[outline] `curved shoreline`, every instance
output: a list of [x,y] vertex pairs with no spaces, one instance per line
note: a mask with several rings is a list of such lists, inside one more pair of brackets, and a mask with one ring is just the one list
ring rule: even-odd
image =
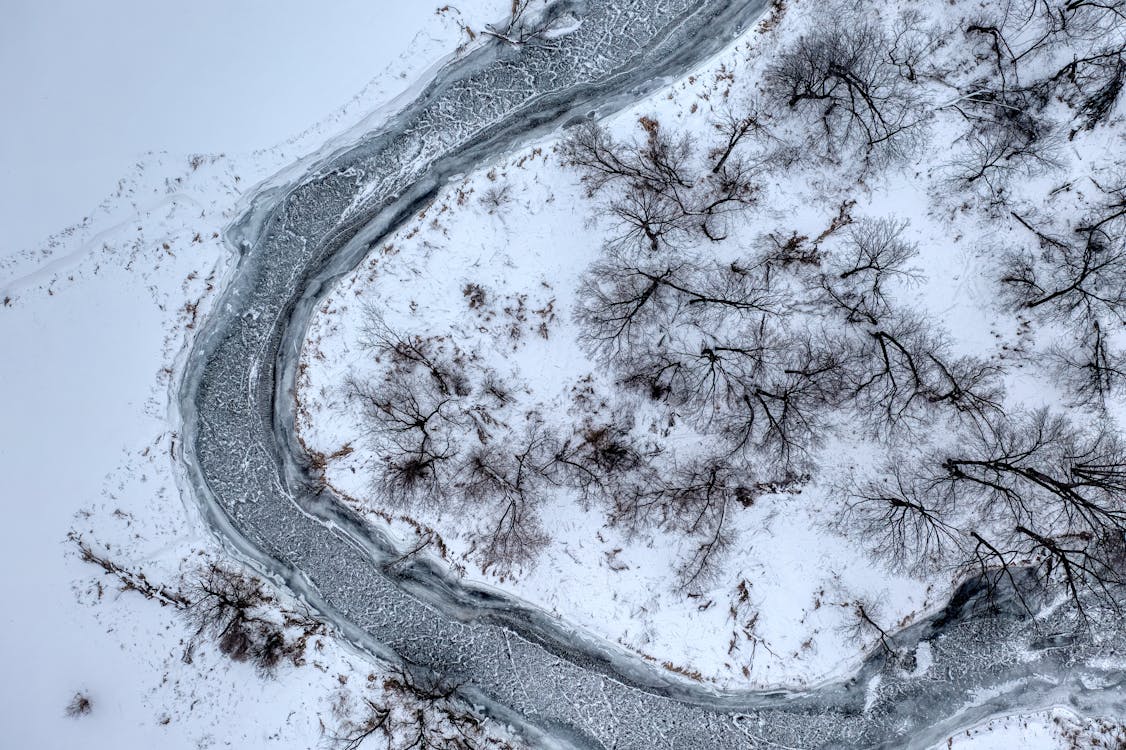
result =
[[[256,196],[246,214],[227,231],[243,255],[186,360],[181,388],[182,450],[188,478],[205,518],[237,553],[297,593],[353,642],[378,657],[465,683],[465,693],[505,720],[520,724],[538,743],[576,747],[738,747],[770,735],[788,744],[861,746],[920,739],[955,721],[982,717],[950,700],[935,722],[935,706],[915,717],[922,695],[898,696],[880,721],[872,721],[867,692],[875,677],[896,669],[878,655],[869,658],[854,678],[807,691],[716,691],[689,684],[587,634],[566,630],[553,616],[482,589],[463,585],[425,559],[389,569],[385,564],[399,554],[390,541],[331,497],[314,493],[293,429],[292,394],[296,363],[311,312],[335,279],[362,261],[371,246],[429,201],[450,177],[591,110],[610,111],[658,87],[659,76],[674,76],[728,44],[710,23],[728,27],[757,18],[763,0],[629,0],[610,8],[578,0],[564,0],[554,10],[584,16],[580,29],[547,45],[514,50],[496,42],[439,71],[413,102],[368,136],[319,158],[295,183],[270,188]],[[953,625],[1002,630],[994,645],[1009,643],[1006,627],[1028,636],[1027,620],[1013,615],[972,619],[958,606],[896,634],[908,646]],[[962,697],[980,683],[951,679],[948,692]],[[972,582],[962,589],[968,602],[978,601]],[[1031,692],[1031,667],[1019,670]],[[754,730],[742,721],[756,711]]]

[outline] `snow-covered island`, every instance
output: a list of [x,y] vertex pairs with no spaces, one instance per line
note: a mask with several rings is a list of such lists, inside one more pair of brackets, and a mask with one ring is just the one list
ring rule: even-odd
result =
[[[1,697],[15,746],[86,746],[419,747],[1113,747],[1126,741],[1120,609],[1126,596],[1126,443],[1122,436],[1126,285],[1126,4],[1074,2],[724,3],[539,3],[478,0],[393,18],[413,42],[365,62],[389,68],[348,105],[281,146],[244,155],[150,154],[93,214],[39,246],[0,253],[0,337],[9,428],[0,452],[10,489],[4,657],[33,687],[10,681]],[[293,248],[293,272],[273,273],[281,241]],[[320,117],[294,102],[294,129]],[[252,366],[223,353],[238,344]],[[273,480],[238,484],[239,471]]]

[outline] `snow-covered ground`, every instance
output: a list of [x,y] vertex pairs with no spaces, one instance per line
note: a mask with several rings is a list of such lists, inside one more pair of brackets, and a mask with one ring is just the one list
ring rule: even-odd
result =
[[[443,541],[430,547],[467,578],[506,590],[677,671],[723,686],[802,685],[847,674],[879,639],[874,629],[857,638],[855,606],[860,601],[891,632],[946,601],[957,571],[905,577],[868,558],[868,541],[840,529],[840,487],[854,471],[861,477],[886,459],[860,433],[847,430],[821,452],[822,477],[798,494],[765,494],[736,519],[733,550],[708,585],[684,591],[675,570],[697,542],[658,530],[632,535],[608,522],[603,508],[586,506],[571,492],[553,492],[541,513],[549,541],[536,559],[513,570],[480,566],[480,527],[492,517],[475,515],[471,505],[422,502],[404,508],[387,505],[372,420],[352,393],[353,383],[376,382],[388,369],[371,348],[373,312],[387,329],[405,337],[441,337],[438,347],[468,372],[491,368],[514,393],[515,405],[501,408],[501,432],[531,414],[565,435],[576,423],[602,415],[645,410],[636,400],[615,392],[614,378],[580,346],[574,317],[580,280],[614,230],[597,201],[586,197],[574,171],[563,166],[558,139],[548,139],[466,176],[381,246],[325,300],[311,327],[299,376],[299,430],[308,448],[324,458],[327,480],[377,523],[389,522],[408,548],[416,544],[419,523]],[[818,237],[848,200],[851,217],[907,219],[906,240],[919,246],[911,265],[919,277],[895,289],[897,300],[951,338],[955,352],[1005,367],[1009,403],[1030,408],[1067,401],[1045,373],[1020,356],[1036,346],[1028,329],[996,305],[996,248],[1021,241],[1024,230],[1012,218],[969,207],[988,198],[958,193],[950,187],[961,118],[944,109],[928,122],[934,144],[889,169],[870,169],[859,183],[850,167],[826,168],[809,161],[769,174],[747,224],[739,228],[731,261],[767,234]],[[750,102],[772,54],[819,20],[815,7],[800,3],[769,33],[751,29],[731,50],[655,96],[611,118],[606,127],[619,139],[644,137],[638,122],[688,132],[698,144],[714,138],[714,120]],[[1121,130],[1109,126],[1075,136],[1057,169],[1024,178],[1012,187],[1017,201],[1035,202],[1070,175],[1084,176],[1122,144]],[[1081,213],[1094,197],[1071,193],[1052,202]],[[642,421],[640,431],[658,435],[663,425]],[[965,2],[949,12],[972,15],[979,9]],[[823,248],[835,252],[841,237],[830,237]],[[947,434],[937,427],[930,438],[939,443]],[[676,432],[670,443],[692,437]]]
[[[428,68],[470,41],[462,24],[478,28],[505,16],[504,0],[474,0],[440,13],[438,3],[343,3],[330,9],[289,2],[267,6],[213,2],[163,5],[116,0],[108,4],[21,2],[7,5],[0,31],[0,87],[6,106],[0,129],[0,222],[6,229],[0,244],[0,394],[0,473],[7,519],[0,526],[0,658],[6,676],[0,689],[4,747],[312,747],[333,727],[332,711],[342,679],[361,684],[372,667],[329,639],[303,669],[282,669],[276,679],[263,681],[251,669],[203,648],[190,666],[180,660],[190,631],[177,615],[115,585],[78,558],[66,535],[73,530],[110,547],[117,561],[168,583],[216,547],[191,506],[183,501],[172,470],[169,396],[176,359],[211,301],[230,258],[218,235],[256,184],[383,107],[423,76]],[[90,695],[90,715],[64,719],[64,708],[78,690]]]
[[[326,299],[312,325],[303,358],[300,432],[308,447],[328,457],[327,479],[363,507],[376,507],[372,453],[363,436],[371,429],[346,388],[349,377],[361,380],[377,370],[373,353],[362,345],[371,309],[392,329],[407,335],[441,335],[497,369],[499,379],[517,392],[517,411],[538,403],[550,424],[594,413],[583,393],[606,394],[613,379],[578,347],[572,317],[579,277],[599,251],[604,232],[571,172],[561,169],[553,143],[543,143],[475,172],[447,190],[433,206],[400,231]],[[539,559],[522,570],[483,574],[473,557],[471,530],[484,519],[458,509],[443,513],[435,506],[393,509],[436,529],[448,548],[451,562],[473,579],[500,586],[632,650],[727,685],[801,684],[845,673],[855,666],[868,641],[857,642],[848,632],[849,604],[858,597],[881,601],[890,623],[941,602],[946,587],[935,590],[873,570],[860,547],[824,529],[835,507],[820,497],[774,496],[741,513],[735,559],[704,595],[685,596],[677,584],[673,562],[686,543],[669,533],[633,538],[606,524],[601,510],[582,506],[573,496],[559,495],[545,507],[544,526],[552,540]],[[694,94],[686,83],[668,103],[656,102],[660,119]],[[615,118],[623,129],[632,127],[639,112],[653,114],[654,101]],[[471,310],[468,284],[484,289],[487,303]],[[399,521],[397,529],[405,546],[413,546],[412,525]],[[484,196],[501,189],[509,198],[496,208]],[[608,411],[628,405],[610,402]]]
[[[475,563],[473,530],[482,520],[460,506],[445,510],[430,504],[405,509],[385,508],[378,498],[377,462],[366,439],[372,427],[347,387],[380,371],[372,351],[366,346],[372,310],[399,335],[444,336],[470,357],[497,369],[498,379],[517,392],[514,410],[535,409],[553,426],[638,407],[627,397],[613,397],[613,377],[579,346],[574,318],[580,277],[598,256],[611,228],[561,159],[558,140],[550,139],[472,173],[392,237],[327,298],[311,326],[301,369],[299,431],[309,448],[327,457],[327,479],[363,509],[390,510],[405,546],[412,546],[415,530],[407,517],[437,531],[450,563],[474,581],[499,586],[652,660],[725,687],[811,684],[849,673],[873,644],[874,636],[858,638],[851,626],[854,602],[865,601],[892,630],[944,601],[951,580],[915,581],[874,568],[861,545],[831,529],[840,506],[824,487],[793,495],[767,495],[738,516],[735,549],[713,582],[686,594],[676,578],[676,564],[696,543],[662,531],[633,536],[607,523],[602,509],[585,506],[573,494],[555,493],[542,513],[550,541],[537,560],[517,570],[484,571]],[[613,134],[635,138],[642,116],[710,140],[713,120],[738,99],[732,88],[761,74],[761,62],[788,37],[751,30],[727,53],[663,91],[610,119]],[[918,237],[945,235],[926,213],[926,186],[901,177],[857,195],[828,193],[817,171],[783,176],[764,188],[771,196],[762,213],[740,231],[749,236],[781,228],[814,237],[828,225],[843,199],[857,198],[856,215],[880,212],[893,194],[896,212],[913,215]],[[937,276],[919,302],[940,305],[961,297],[972,315],[977,309],[956,266]],[[842,445],[839,469],[858,456]],[[485,304],[474,304],[471,288],[483,290]],[[586,398],[611,399],[600,407]]]
[[942,747],[952,750],[1010,750],[1014,748],[1042,748],[1046,750],[1079,750],[1083,748],[1106,748],[1110,750],[1122,747],[1126,740],[1126,730],[1120,725],[1101,720],[1094,720],[1078,717],[1064,709],[1053,709],[1048,711],[994,720],[954,735]]
[[135,0],[106,2],[14,0],[5,4],[5,22],[0,30],[0,93],[7,113],[0,125],[0,223],[7,230],[0,242],[0,257],[31,247],[53,231],[95,215],[98,204],[114,191],[118,180],[151,151],[177,155],[197,153],[244,154],[290,141],[291,157],[321,143],[321,135],[335,133],[415,82],[423,68],[470,39],[459,25],[480,28],[503,17],[508,4],[499,0],[475,0],[452,7],[435,2],[399,3],[348,0],[321,7],[291,0],[268,3],[231,3],[220,0],[156,4]]
[[[218,234],[256,184],[365,118],[415,83],[436,60],[471,41],[467,31],[504,16],[507,0],[471,0],[453,5],[351,2],[328,9],[290,2],[264,9],[215,1],[159,8],[137,2],[40,4],[18,0],[0,31],[0,88],[8,115],[0,125],[0,221],[8,230],[0,245],[1,476],[8,517],[0,532],[0,658],[8,677],[0,688],[1,745],[16,747],[313,747],[332,731],[340,701],[358,703],[372,666],[329,637],[316,641],[307,666],[265,679],[205,648],[182,660],[191,631],[174,612],[124,591],[79,559],[66,535],[74,531],[155,581],[171,581],[216,550],[190,503],[183,501],[171,461],[169,397],[178,356],[212,302],[230,260]],[[911,580],[874,567],[858,542],[833,530],[837,506],[815,489],[804,495],[770,495],[741,513],[733,560],[700,597],[678,592],[672,566],[683,542],[663,533],[633,537],[606,526],[599,512],[561,495],[544,512],[551,543],[537,563],[503,576],[476,569],[462,518],[421,508],[408,511],[446,539],[449,559],[473,579],[495,585],[682,672],[724,685],[815,682],[850,670],[873,639],[855,637],[848,624],[851,601],[879,601],[881,621],[893,628],[943,601],[949,579]],[[578,277],[598,253],[607,229],[548,139],[463,178],[338,287],[312,324],[301,377],[301,437],[327,457],[327,478],[371,510],[370,454],[341,384],[375,369],[360,342],[367,304],[413,333],[440,333],[479,350],[553,414],[563,416],[590,383],[597,389],[610,381],[574,342],[573,310]],[[856,215],[909,214],[929,281],[912,300],[951,327],[973,332],[961,342],[971,351],[994,357],[1021,343],[1016,330],[996,318],[972,238],[976,219],[932,199],[936,184],[908,169],[877,178],[858,194],[839,194],[809,173],[768,186],[772,201],[756,221],[817,234],[845,198],[857,199]],[[785,39],[751,32],[731,53],[611,121],[616,134],[634,134],[641,114],[701,133],[732,80],[752,77],[754,65]],[[1088,746],[1088,734],[1057,714],[1005,720],[952,739],[951,748]],[[79,691],[93,700],[89,716],[64,718],[66,703]],[[1122,144],[1086,139],[1075,157],[1089,160]],[[1026,399],[1047,398],[1034,382],[1016,377],[1010,385]],[[488,292],[488,307],[469,309],[469,284]],[[395,522],[407,543],[410,524]]]
[[[442,336],[498,371],[499,379],[517,391],[518,409],[537,408],[552,425],[579,419],[593,405],[580,400],[587,391],[600,397],[613,390],[613,379],[580,348],[573,319],[580,277],[597,257],[608,230],[571,171],[563,168],[553,139],[473,172],[390,239],[334,291],[312,323],[301,372],[302,435],[308,447],[329,457],[327,479],[366,509],[378,508],[374,456],[363,437],[370,427],[345,385],[378,372],[373,352],[364,346],[371,310],[377,311],[388,328],[407,336]],[[678,586],[673,564],[692,542],[659,532],[634,538],[607,524],[601,510],[584,507],[573,495],[556,494],[543,513],[550,541],[539,559],[519,571],[484,571],[473,562],[473,523],[461,511],[422,506],[404,511],[442,536],[451,562],[472,579],[500,586],[651,659],[724,686],[800,685],[842,675],[854,667],[871,642],[850,634],[851,601],[879,601],[887,624],[903,624],[942,600],[950,581],[929,584],[875,572],[860,546],[827,530],[838,505],[819,495],[776,495],[741,513],[735,553],[714,584],[687,597]],[[733,78],[754,74],[744,59],[765,53],[777,40],[752,31],[731,51],[679,83],[613,118],[614,133],[633,136],[642,115],[705,136]],[[810,200],[817,187],[774,185],[780,198],[761,223],[789,214],[792,228],[814,236],[832,218],[822,210],[832,202]],[[793,202],[815,207],[793,214],[782,200],[798,198]],[[409,546],[413,526],[399,520],[399,533]],[[604,412],[633,407],[630,401],[610,401]],[[485,304],[473,304],[471,285],[482,288]]]

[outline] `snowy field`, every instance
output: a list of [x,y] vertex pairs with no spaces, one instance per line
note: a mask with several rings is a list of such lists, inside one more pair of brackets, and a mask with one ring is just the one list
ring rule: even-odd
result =
[[[256,187],[302,156],[371,123],[439,61],[474,43],[470,32],[504,16],[508,0],[470,0],[456,5],[352,1],[322,8],[288,1],[267,10],[213,1],[158,9],[141,2],[39,4],[16,0],[0,33],[0,88],[9,114],[0,125],[0,223],[10,229],[0,243],[0,383],[3,387],[0,469],[10,517],[0,533],[1,658],[9,675],[0,691],[2,746],[115,748],[318,747],[379,691],[379,669],[327,635],[313,637],[304,667],[284,666],[270,679],[206,646],[189,650],[193,631],[172,609],[125,590],[79,558],[71,534],[154,581],[167,582],[222,554],[177,483],[170,399],[180,358],[223,281],[231,259],[219,235]],[[368,427],[346,384],[381,374],[365,341],[374,307],[392,329],[446,337],[520,387],[513,418],[526,406],[560,421],[580,410],[610,414],[635,405],[609,396],[613,378],[576,342],[576,290],[612,228],[550,138],[463,177],[340,283],[312,321],[299,378],[299,436],[325,463],[325,479],[410,547],[422,541],[468,579],[500,588],[692,679],[726,687],[813,684],[849,673],[878,638],[854,625],[857,602],[878,602],[878,620],[893,631],[942,604],[953,582],[948,575],[910,576],[880,568],[836,523],[842,510],[828,481],[796,493],[766,492],[737,516],[733,548],[721,572],[686,588],[676,566],[692,551],[674,533],[625,533],[576,497],[559,492],[542,511],[549,540],[538,560],[510,568],[483,569],[475,552],[474,519],[437,507],[391,507],[378,499]],[[779,227],[817,237],[849,199],[854,216],[907,215],[926,282],[899,290],[910,305],[958,333],[958,351],[1000,361],[1027,345],[1027,332],[997,311],[982,270],[981,216],[936,199],[947,176],[932,155],[921,155],[902,169],[873,175],[861,190],[846,190],[816,169],[770,179],[751,234]],[[784,24],[768,33],[750,29],[729,52],[605,124],[619,139],[636,137],[641,117],[706,138],[733,85],[756,80],[765,62],[812,10],[796,2]],[[1054,710],[992,722],[951,738],[943,747],[972,749],[1089,747],[1123,741],[1121,730]],[[1122,149],[1120,132],[1102,130],[1081,136],[1064,156],[1071,171]],[[1005,384],[1029,406],[1062,398],[1016,366]],[[871,459],[870,447],[839,440],[828,463],[837,480]],[[63,715],[75,694],[90,696],[90,714],[72,718]],[[639,425],[658,434],[657,415],[642,411]],[[1020,188],[1033,196],[1047,185],[1031,180]]]
[[[217,549],[191,506],[183,501],[170,463],[169,394],[176,360],[213,296],[230,258],[217,233],[241,211],[240,199],[264,179],[391,102],[439,61],[470,41],[461,24],[482,25],[504,17],[505,1],[459,2],[460,11],[438,12],[439,4],[342,3],[328,10],[294,2],[257,6],[210,2],[162,7],[123,0],[102,4],[20,2],[5,5],[6,21],[0,29],[0,86],[8,113],[0,125],[0,215],[7,232],[0,245],[0,374],[5,437],[0,443],[0,470],[9,518],[0,531],[0,560],[8,573],[0,583],[0,656],[8,676],[0,691],[3,747],[90,748],[312,747],[321,741],[345,680],[361,694],[371,667],[328,639],[306,668],[282,670],[275,680],[260,680],[251,667],[202,648],[190,666],[181,662],[191,631],[176,614],[117,586],[78,558],[69,531],[110,547],[121,563],[167,583]],[[68,701],[80,690],[91,697],[92,713],[75,720],[63,718]]]
[[[0,125],[0,160],[4,175],[0,195],[0,221],[8,230],[0,244],[2,257],[34,246],[58,228],[97,218],[95,211],[121,179],[151,151],[180,159],[194,153],[242,155],[282,146],[291,159],[353,123],[415,82],[425,68],[469,39],[458,24],[480,25],[503,17],[507,4],[498,0],[472,0],[440,13],[441,3],[336,2],[323,8],[289,0],[273,3],[230,3],[219,0],[160,5],[134,0],[94,4],[69,0],[44,3],[16,0],[5,4],[5,22],[0,32],[0,90],[8,115]],[[272,163],[276,166],[289,163],[283,156]]]

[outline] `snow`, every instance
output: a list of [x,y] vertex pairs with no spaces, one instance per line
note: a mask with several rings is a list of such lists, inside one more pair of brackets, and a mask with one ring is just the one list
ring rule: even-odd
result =
[[154,3],[136,0],[106,2],[13,0],[5,4],[5,22],[0,30],[0,94],[7,114],[0,123],[0,223],[7,229],[0,243],[0,257],[29,248],[55,229],[91,215],[128,166],[150,153],[247,153],[289,140],[353,100],[350,110],[362,115],[408,86],[431,61],[470,40],[458,26],[459,22],[478,28],[503,16],[508,4],[497,0],[475,0],[439,14],[440,2],[391,3],[347,0],[322,6],[296,0],[242,3],[209,0],[187,3]]
[[[109,580],[102,600],[89,592],[97,571],[76,559],[66,534],[72,529],[109,544],[126,565],[142,566],[153,580],[172,580],[199,550],[212,546],[199,521],[182,502],[171,471],[167,405],[170,367],[191,319],[183,306],[205,292],[206,278],[224,263],[225,254],[216,239],[193,244],[194,233],[220,221],[223,196],[199,176],[201,191],[165,210],[140,215],[130,224],[99,238],[105,244],[87,255],[56,282],[22,290],[19,300],[2,310],[0,377],[5,386],[4,410],[9,430],[21,437],[0,444],[0,469],[5,477],[9,512],[17,517],[0,531],[3,567],[10,572],[0,580],[0,595],[6,598],[0,654],[10,675],[26,675],[26,679],[6,679],[0,689],[7,742],[16,747],[39,745],[47,726],[54,746],[145,747],[157,744],[186,748],[239,739],[259,745],[263,732],[285,728],[285,714],[296,709],[310,719],[317,692],[302,689],[291,679],[265,684],[214,656],[200,660],[201,673],[179,666],[187,629],[174,615],[132,593],[117,593]],[[62,720],[63,707],[78,690],[89,692],[94,707],[88,717]],[[297,736],[316,730],[302,720]],[[211,203],[200,217],[198,205],[209,198]],[[138,227],[159,230],[150,238]]]
[[[461,14],[436,13],[438,5],[343,3],[327,9],[306,4],[152,3],[17,3],[6,4],[6,23],[0,26],[0,92],[7,106],[0,128],[0,221],[6,228],[0,247],[0,409],[5,430],[0,456],[7,521],[0,525],[0,598],[0,660],[5,666],[0,702],[5,747],[312,747],[320,741],[341,677],[368,672],[371,665],[334,640],[325,641],[308,668],[285,670],[268,681],[204,648],[190,667],[180,661],[189,630],[175,614],[130,592],[120,593],[96,569],[78,560],[66,535],[73,529],[112,548],[119,561],[169,583],[216,545],[176,485],[171,459],[169,396],[176,359],[213,298],[230,258],[217,233],[240,212],[240,199],[257,183],[388,103],[436,62],[469,40],[459,23],[482,24],[504,16],[505,1],[460,2]],[[64,708],[77,691],[88,691],[94,707],[88,717],[64,718]]]
[[[673,567],[691,543],[663,532],[633,536],[607,524],[601,510],[584,507],[574,496],[554,494],[542,514],[551,542],[537,561],[517,571],[484,571],[475,561],[471,531],[480,519],[466,506],[443,511],[435,502],[405,509],[383,506],[376,497],[374,453],[365,437],[370,426],[347,394],[349,379],[365,380],[381,371],[364,343],[370,310],[375,310],[390,329],[404,335],[444,336],[476,363],[496,370],[517,395],[517,406],[501,420],[520,420],[520,409],[536,409],[550,425],[567,425],[598,410],[575,395],[589,389],[601,397],[614,390],[612,377],[578,345],[573,317],[580,276],[598,255],[610,229],[557,152],[558,139],[546,139],[498,163],[484,165],[444,191],[429,208],[389,238],[326,298],[310,326],[299,375],[299,431],[308,448],[329,457],[326,477],[376,524],[386,524],[381,513],[405,516],[437,531],[449,552],[449,564],[480,584],[501,588],[648,659],[723,687],[810,685],[850,673],[873,643],[872,637],[856,638],[849,626],[853,602],[863,598],[893,630],[940,603],[952,581],[914,581],[874,568],[861,545],[830,530],[840,507],[823,487],[810,494],[768,496],[739,515],[736,551],[715,582],[687,597],[678,584]],[[618,137],[635,137],[638,118],[645,115],[708,138],[711,99],[721,108],[728,76],[754,76],[742,56],[768,48],[751,31],[733,50],[664,91],[610,119]],[[779,216],[812,237],[828,223],[841,199],[793,193],[820,189],[815,183],[778,184],[757,232]],[[865,197],[856,213],[875,212],[883,197],[903,192],[899,182]],[[897,208],[905,213],[927,204],[927,196],[912,186]],[[400,519],[390,527],[408,549],[415,545],[411,522]],[[644,407],[631,399],[614,396],[605,412]],[[479,285],[488,300],[482,308],[470,308],[469,285]],[[843,465],[858,457],[843,446],[835,461]]]
[[[296,158],[354,127],[416,83],[427,67],[469,40],[462,23],[478,29],[503,15],[505,0],[473,0],[441,13],[431,3],[237,4],[212,1],[159,6],[127,0],[104,4],[15,1],[0,32],[0,90],[8,115],[0,125],[0,224],[0,377],[5,436],[0,442],[0,468],[10,521],[0,526],[1,659],[9,676],[0,688],[0,719],[11,747],[311,747],[321,740],[342,682],[356,681],[372,667],[343,644],[324,638],[307,668],[285,669],[271,681],[204,648],[188,666],[181,659],[190,631],[174,614],[112,584],[76,558],[66,535],[73,530],[97,540],[156,580],[171,580],[218,547],[180,491],[170,459],[169,394],[178,357],[210,304],[231,258],[216,232],[237,215],[248,192]],[[849,634],[847,603],[861,597],[879,602],[882,620],[896,627],[941,603],[951,581],[893,577],[869,561],[859,543],[834,531],[836,505],[823,495],[769,496],[739,517],[739,553],[728,571],[698,598],[677,593],[670,565],[682,543],[666,533],[632,537],[606,526],[599,513],[563,496],[545,512],[553,543],[540,561],[507,577],[476,570],[458,518],[417,508],[410,513],[439,530],[466,576],[538,604],[577,625],[685,673],[721,685],[810,684],[849,672],[873,642]],[[329,480],[361,501],[372,494],[360,426],[339,389],[344,378],[374,368],[358,341],[365,303],[378,305],[397,323],[454,334],[529,386],[558,415],[583,379],[608,381],[576,343],[571,315],[578,276],[595,256],[607,230],[547,140],[467,176],[338,287],[315,320],[303,356],[301,435],[313,449],[332,455],[351,443],[356,451],[329,461]],[[1020,343],[1018,330],[995,314],[974,221],[934,195],[939,178],[906,170],[873,181],[857,198],[857,214],[910,216],[929,280],[912,301],[960,332],[963,350],[997,357]],[[780,39],[750,35],[730,54],[611,121],[617,134],[632,134],[641,113],[703,132],[712,105],[723,102],[724,75],[754,76],[743,55],[768,55]],[[807,229],[822,228],[843,197],[808,173],[790,185],[777,185],[762,223]],[[951,738],[950,748],[1063,747],[1057,712],[997,721]],[[1097,134],[1079,139],[1074,163],[1092,163],[1121,146],[1116,136]],[[500,302],[491,321],[467,313],[463,288],[478,282]],[[1024,402],[1060,400],[1034,377],[1017,373],[1010,386]],[[522,293],[529,316],[518,343],[506,337],[504,307]],[[64,720],[63,707],[78,690],[94,700],[90,716]],[[508,185],[510,201],[491,212],[480,198],[497,185]],[[931,664],[925,643],[917,652],[919,673]],[[392,529],[407,541],[411,527],[399,522]],[[840,469],[858,457],[842,451]]]
[[[603,394],[612,379],[579,348],[571,319],[579,276],[597,254],[604,235],[572,173],[561,168],[551,143],[533,145],[502,163],[486,165],[441,195],[430,209],[393,236],[326,299],[312,323],[302,360],[300,433],[310,449],[339,458],[329,461],[328,480],[349,497],[372,498],[372,456],[363,438],[368,426],[346,394],[345,381],[375,372],[373,354],[362,345],[368,308],[376,309],[390,328],[409,334],[446,336],[496,369],[517,392],[523,383],[534,391],[522,405],[544,398],[543,411],[560,424],[577,414],[573,393],[590,377]],[[724,685],[812,684],[853,670],[870,641],[855,642],[847,630],[848,603],[858,596],[883,602],[888,622],[897,622],[940,602],[942,592],[875,571],[858,546],[826,530],[834,506],[818,496],[771,497],[741,513],[737,560],[703,596],[686,597],[678,589],[670,559],[684,544],[675,535],[661,533],[635,538],[607,525],[601,513],[564,496],[552,499],[543,522],[553,541],[538,561],[513,575],[483,572],[474,565],[471,543],[462,533],[476,521],[456,510],[443,514],[431,506],[407,509],[407,514],[438,531],[449,548],[455,565],[475,581],[500,587],[628,649]],[[537,332],[542,318],[530,313],[518,341],[512,338],[504,308],[523,293],[528,311],[553,309],[545,338]],[[488,293],[494,313],[469,312],[465,285],[478,284]],[[481,195],[502,185],[513,198],[491,214],[483,210]],[[402,522],[394,529],[407,545],[412,527]],[[637,111],[615,119],[626,128],[636,121]],[[749,602],[739,602],[739,585],[749,586]]]
[[1114,748],[1126,740],[1126,727],[1103,720],[1093,720],[1080,717],[1065,709],[1057,708],[1050,710],[996,719],[958,733],[936,746],[935,750],[1008,750],[1018,747],[1029,748],[1034,747],[1046,750],[1071,750],[1079,748],[1099,747]]
[[[575,292],[582,272],[595,259],[612,229],[557,154],[558,139],[547,138],[448,187],[428,209],[393,235],[330,295],[312,321],[299,378],[299,431],[308,448],[329,457],[326,478],[376,524],[388,523],[407,547],[414,547],[412,520],[438,532],[447,564],[474,582],[504,589],[600,636],[696,679],[726,687],[810,685],[847,675],[877,642],[875,633],[856,635],[853,603],[860,601],[885,629],[893,632],[944,603],[957,571],[897,575],[867,556],[866,541],[840,529],[840,483],[855,471],[861,477],[886,458],[860,437],[835,439],[823,452],[826,479],[795,495],[768,495],[738,515],[736,549],[714,582],[688,596],[677,584],[673,570],[690,542],[660,531],[631,535],[607,523],[604,514],[563,493],[554,493],[542,513],[551,541],[537,560],[514,571],[482,569],[476,561],[472,531],[479,520],[459,506],[387,507],[380,498],[369,424],[347,395],[346,382],[377,376],[382,370],[362,341],[370,309],[378,310],[389,328],[405,335],[442,336],[467,354],[467,361],[496,369],[518,394],[519,408],[543,414],[548,425],[571,424],[591,406],[575,401],[576,390],[589,387],[602,397],[613,391],[612,379],[577,343]],[[915,264],[924,279],[895,290],[901,304],[951,334],[954,352],[1012,366],[1005,383],[1013,405],[1059,405],[1067,399],[1025,355],[1036,344],[1012,314],[998,308],[995,260],[998,248],[1023,239],[1014,220],[967,208],[967,196],[949,189],[956,147],[917,152],[904,164],[868,172],[858,183],[853,172],[805,163],[762,186],[765,196],[737,241],[749,245],[765,231],[819,235],[847,199],[854,217],[905,217],[907,239],[919,245]],[[815,9],[797,4],[775,33],[749,32],[724,55],[605,123],[617,139],[637,137],[642,116],[689,131],[699,140],[710,138],[710,118],[750,97],[742,81],[759,81],[769,55],[817,18]],[[1122,139],[1117,128],[1105,128],[1077,136],[1057,171],[1017,179],[1013,202],[1038,200],[1068,172],[1083,176]],[[510,335],[508,309],[524,294],[528,311],[551,309],[550,320],[528,315],[517,340]],[[938,113],[932,122],[934,144],[952,143],[962,123],[954,113]],[[470,284],[480,285],[494,303],[486,316],[468,304]],[[617,393],[604,409],[608,414],[643,407]],[[949,434],[936,428],[928,438],[937,445]],[[503,191],[508,201],[482,201],[491,192]],[[1084,210],[1084,198],[1073,196],[1075,212]],[[949,12],[973,12],[967,4]]]

